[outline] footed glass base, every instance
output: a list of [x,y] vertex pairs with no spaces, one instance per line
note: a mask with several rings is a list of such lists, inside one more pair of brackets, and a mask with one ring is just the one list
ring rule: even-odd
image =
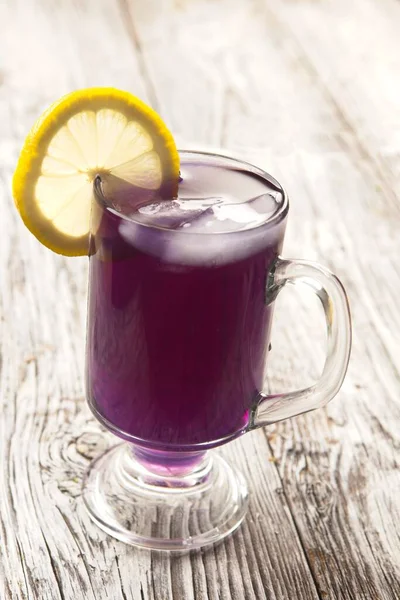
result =
[[218,542],[237,528],[245,516],[248,499],[247,487],[242,475],[215,453],[194,452],[188,453],[149,451],[124,443],[108,450],[91,463],[83,481],[83,499],[91,519],[107,533],[124,542],[146,548],[167,551],[187,551]]

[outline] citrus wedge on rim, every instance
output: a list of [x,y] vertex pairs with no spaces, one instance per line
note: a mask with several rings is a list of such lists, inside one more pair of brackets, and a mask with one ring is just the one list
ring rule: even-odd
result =
[[58,253],[71,256],[88,254],[90,213],[93,196],[93,182],[98,173],[106,182],[108,177],[125,185],[130,184],[138,189],[155,191],[165,197],[176,196],[179,176],[179,157],[173,137],[157,113],[130,93],[110,88],[89,88],[68,94],[55,103],[39,118],[26,138],[13,178],[13,194],[16,206],[26,226],[45,246]]

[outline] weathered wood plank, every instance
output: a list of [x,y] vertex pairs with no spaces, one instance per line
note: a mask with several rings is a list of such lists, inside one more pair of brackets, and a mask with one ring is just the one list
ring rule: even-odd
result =
[[[387,176],[391,168],[383,152],[376,156],[383,140],[378,138],[380,121],[368,106],[378,102],[386,123],[395,122],[400,96],[399,81],[394,76],[398,59],[398,37],[394,32],[391,20],[397,9],[393,3],[385,3],[385,11],[373,1],[365,4],[362,21],[356,8],[349,13],[348,3],[272,2],[252,3],[253,13],[244,3],[219,2],[210,24],[208,3],[181,3],[187,28],[179,28],[174,20],[163,36],[156,39],[151,33],[164,26],[168,2],[163,2],[164,16],[154,23],[155,3],[147,2],[145,9],[132,0],[141,24],[143,52],[157,78],[172,54],[178,72],[189,62],[202,65],[219,79],[218,93],[224,96],[226,113],[224,131],[217,142],[270,166],[292,194],[292,217],[287,244],[289,254],[319,258],[341,273],[354,305],[355,345],[349,375],[339,402],[323,411],[274,428],[268,433],[289,503],[321,597],[369,597],[396,598],[399,581],[399,538],[387,505],[396,500],[392,494],[399,485],[397,462],[399,411],[399,343],[390,331],[400,323],[396,300],[399,287],[397,260],[399,248],[397,235],[398,209],[396,178]],[[322,328],[311,327],[307,305],[296,311],[294,300],[285,295],[285,322],[277,322],[273,344],[277,351],[270,368],[274,375],[273,388],[304,383],[301,378],[302,366],[315,376],[320,357]],[[391,79],[390,96],[372,94],[370,71],[361,69],[360,61],[374,66],[376,76]],[[189,74],[176,95],[191,94],[191,79],[199,80],[198,72]],[[354,59],[343,64],[343,53],[353,50],[352,39],[361,40],[361,47],[355,44]],[[391,68],[382,67],[375,55],[378,46],[378,56],[391,56]],[[374,45],[368,44],[367,30],[374,28]],[[208,88],[194,102],[206,104]],[[339,27],[338,18],[346,13],[346,27]],[[206,23],[209,28],[207,43],[201,42]],[[377,40],[373,14],[377,16],[380,35]],[[314,362],[303,359],[306,348]],[[224,32],[215,34],[224,18]],[[395,123],[391,139],[397,139]],[[381,508],[384,517],[375,522]],[[381,305],[388,309],[383,314],[378,310]],[[174,46],[173,53],[167,53],[166,47]],[[183,133],[190,140],[190,129]]]
[[[0,284],[0,428],[1,488],[6,491],[0,496],[0,598],[195,599],[375,598],[396,600],[400,584],[399,491],[399,343],[395,334],[400,324],[397,296],[400,290],[398,223],[398,116],[399,105],[397,3],[393,0],[338,1],[207,0],[87,0],[83,1],[9,0],[1,5],[1,29],[0,150],[1,159]],[[112,540],[90,523],[80,503],[80,479],[90,459],[114,441],[91,418],[83,397],[83,385],[86,260],[55,257],[27,235],[11,206],[9,182],[23,135],[37,114],[57,96],[77,86],[110,84],[129,89],[156,105],[182,142],[225,147],[267,167],[287,186],[293,200],[285,254],[319,259],[341,273],[351,297],[355,331],[354,350],[348,378],[338,400],[324,410],[244,437],[221,451],[245,470],[252,495],[249,514],[241,530],[219,547],[185,557],[155,556]],[[302,385],[317,376],[321,363],[324,339],[322,325],[308,296],[284,292],[278,303],[269,384],[276,391]]]
[[364,160],[357,160],[358,165],[366,167],[366,172],[372,171],[386,201],[399,210],[398,193],[400,169],[399,151],[400,125],[399,81],[395,74],[400,71],[400,42],[397,32],[400,19],[400,7],[398,2],[387,0],[381,2],[354,0],[350,11],[346,0],[329,0],[323,3],[264,0],[264,4],[279,29],[283,28],[284,35],[290,35],[296,40],[298,57],[324,91],[342,123],[341,137],[347,151],[358,152]]
[[[150,568],[150,557],[136,553],[129,557],[129,568],[120,569],[119,558],[122,553],[113,542],[91,525],[79,502],[81,476],[88,463],[88,457],[98,453],[108,439],[93,422],[83,400],[84,333],[86,284],[86,261],[66,261],[49,253],[26,234],[12,206],[9,190],[9,181],[23,136],[40,111],[61,94],[77,86],[113,84],[120,87],[136,87],[146,99],[146,91],[117,7],[108,3],[92,3],[8,2],[2,22],[10,25],[1,32],[2,56],[6,58],[3,84],[0,90],[2,179],[1,259],[1,337],[3,364],[1,376],[2,426],[1,450],[2,478],[1,516],[3,529],[1,557],[4,572],[2,598],[97,599],[104,593],[106,597],[151,598],[151,584],[146,573]],[[116,43],[119,49],[119,61],[113,60]]]

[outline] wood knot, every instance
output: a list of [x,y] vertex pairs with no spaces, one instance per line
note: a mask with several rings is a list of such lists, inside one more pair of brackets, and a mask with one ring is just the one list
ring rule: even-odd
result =
[[85,432],[78,437],[75,442],[76,451],[82,456],[87,459],[91,460],[102,452],[107,449],[109,445],[103,434],[100,432]]

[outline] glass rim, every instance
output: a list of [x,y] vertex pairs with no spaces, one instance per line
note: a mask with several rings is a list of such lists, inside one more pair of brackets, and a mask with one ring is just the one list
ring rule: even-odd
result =
[[239,167],[247,174],[256,174],[265,181],[277,188],[282,195],[282,199],[272,214],[263,222],[255,226],[246,229],[222,231],[218,232],[197,231],[193,232],[183,228],[179,229],[170,229],[152,224],[137,221],[110,205],[102,189],[102,183],[100,174],[96,176],[93,183],[93,190],[95,199],[102,209],[110,213],[116,217],[124,221],[138,226],[165,233],[169,233],[174,235],[197,236],[224,236],[244,234],[252,232],[278,224],[286,217],[289,207],[289,201],[288,196],[285,190],[278,180],[262,168],[258,167],[247,161],[217,152],[201,150],[182,149],[178,149],[179,156],[198,156],[207,157],[211,159],[221,159]]

